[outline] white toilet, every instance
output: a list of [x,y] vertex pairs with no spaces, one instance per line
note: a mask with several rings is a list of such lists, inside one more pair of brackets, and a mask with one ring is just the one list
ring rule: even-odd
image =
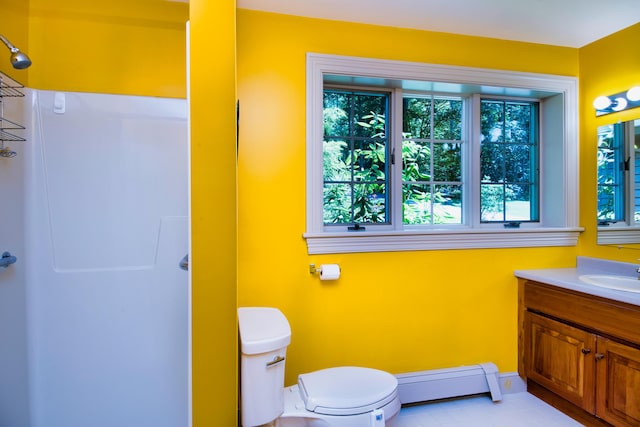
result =
[[268,424],[282,427],[382,427],[400,411],[400,403],[397,391],[398,381],[393,375],[376,369],[356,367],[345,367],[331,368],[300,375],[296,385],[284,388],[284,379],[286,350],[292,336],[288,321],[278,309],[262,307],[240,307],[238,311],[239,330],[241,347],[241,415],[243,427],[253,427]]

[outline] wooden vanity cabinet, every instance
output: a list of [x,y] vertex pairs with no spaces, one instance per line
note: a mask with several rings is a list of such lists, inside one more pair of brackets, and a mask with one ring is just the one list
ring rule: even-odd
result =
[[519,374],[531,385],[545,389],[593,417],[594,425],[604,425],[598,421],[603,420],[614,426],[640,426],[640,307],[526,280],[519,279]]
[[640,426],[640,351],[636,348],[605,338],[599,337],[596,357],[602,359],[597,361],[596,398],[596,415],[616,426]]

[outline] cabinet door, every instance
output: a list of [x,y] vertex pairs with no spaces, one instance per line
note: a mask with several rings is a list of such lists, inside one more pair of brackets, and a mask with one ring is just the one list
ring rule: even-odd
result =
[[596,413],[599,417],[616,426],[640,426],[640,350],[600,337],[597,342],[597,404]]
[[596,341],[596,336],[583,330],[568,325],[527,311],[525,315],[525,334],[529,339],[525,340],[526,370],[527,377],[542,386],[589,412],[595,414],[595,366],[594,357]]

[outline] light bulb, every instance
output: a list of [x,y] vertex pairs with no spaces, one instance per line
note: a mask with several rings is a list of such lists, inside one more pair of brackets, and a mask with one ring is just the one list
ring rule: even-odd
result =
[[619,97],[615,99],[615,104],[612,108],[612,110],[616,111],[620,111],[624,110],[627,106],[627,99],[622,97]]
[[629,101],[640,101],[640,86],[634,86],[628,90],[626,96]]
[[610,106],[612,102],[610,98],[606,96],[599,96],[593,101],[593,105],[596,110],[603,110],[609,107]]

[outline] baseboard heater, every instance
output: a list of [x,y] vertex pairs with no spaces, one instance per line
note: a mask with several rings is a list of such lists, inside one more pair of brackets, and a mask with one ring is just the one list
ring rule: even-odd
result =
[[502,397],[496,364],[491,363],[485,363],[477,365],[424,371],[396,375],[398,382],[398,391],[401,404],[407,404],[423,402],[434,400],[486,393],[490,393],[493,401],[500,401]]

